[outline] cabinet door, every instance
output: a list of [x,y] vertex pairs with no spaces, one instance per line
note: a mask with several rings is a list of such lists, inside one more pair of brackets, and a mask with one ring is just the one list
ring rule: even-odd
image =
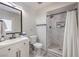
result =
[[11,57],[18,57],[18,44],[13,44],[15,45],[11,45],[9,49],[8,47],[8,56]]
[[22,57],[29,57],[29,42],[28,41],[24,41],[23,44],[22,53]]
[[26,40],[24,41],[19,44],[21,46],[19,48],[20,52],[20,56],[23,57],[29,57],[29,42]]
[[8,57],[8,48],[7,47],[5,48],[0,49],[0,57]]

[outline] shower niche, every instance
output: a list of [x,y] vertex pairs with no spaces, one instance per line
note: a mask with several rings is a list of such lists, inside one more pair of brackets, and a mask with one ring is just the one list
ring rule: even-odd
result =
[[67,11],[70,10],[68,11],[72,10],[76,10],[77,12],[77,3],[74,3],[74,4],[63,7],[52,11],[50,11],[47,13],[47,17],[46,22],[47,22],[46,33],[46,43],[47,49],[47,53],[50,53],[51,55],[60,56],[58,57],[62,56],[63,52],[63,47],[64,35],[65,27],[66,19]]

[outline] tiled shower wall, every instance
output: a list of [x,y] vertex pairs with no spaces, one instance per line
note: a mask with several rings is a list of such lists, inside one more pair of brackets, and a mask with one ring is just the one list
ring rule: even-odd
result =
[[64,35],[64,30],[65,26],[64,28],[65,25],[66,13],[61,13],[63,14],[60,14],[52,16],[48,16],[47,19],[47,29],[46,33],[47,37],[47,47],[49,48],[51,47],[54,48],[51,46],[56,45],[60,47],[63,47],[63,43]]

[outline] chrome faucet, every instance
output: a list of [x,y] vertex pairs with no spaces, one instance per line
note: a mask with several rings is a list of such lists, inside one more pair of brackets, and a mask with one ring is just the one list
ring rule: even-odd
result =
[[12,39],[16,38],[15,33],[12,33],[12,37],[9,38]]

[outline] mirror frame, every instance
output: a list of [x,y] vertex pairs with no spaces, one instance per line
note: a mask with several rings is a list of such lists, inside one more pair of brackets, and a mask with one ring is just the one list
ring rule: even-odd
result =
[[[0,3],[1,4],[8,7],[19,11],[20,12],[20,16],[21,24],[21,32],[14,32],[17,33],[22,33],[23,30],[22,27],[23,29],[22,24],[22,10],[20,10],[16,8],[11,6],[1,2]],[[6,34],[10,34],[12,33],[8,33]]]

